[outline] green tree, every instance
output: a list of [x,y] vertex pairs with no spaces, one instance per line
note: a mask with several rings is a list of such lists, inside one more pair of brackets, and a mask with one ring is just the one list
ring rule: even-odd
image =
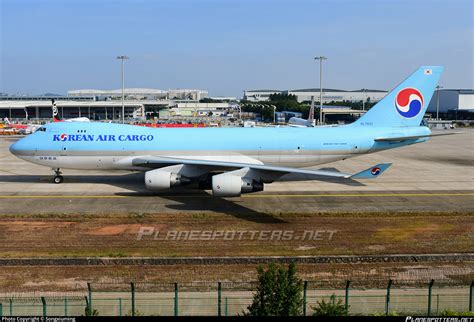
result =
[[254,316],[295,316],[302,315],[303,298],[302,297],[303,284],[302,280],[298,278],[295,263],[290,263],[288,268],[271,263],[266,270],[262,265],[257,268],[258,278],[258,284],[256,292],[254,293],[252,305],[248,306],[248,311],[247,315]]
[[290,94],[290,95],[281,93],[283,94],[271,94],[269,97],[269,103],[275,106],[276,106],[277,111],[282,111],[284,110],[298,112],[302,112],[308,109],[308,106],[305,104],[298,103],[296,95],[294,95]]
[[85,316],[99,316],[99,312],[95,309],[91,309],[89,305],[88,304],[85,308]]
[[203,98],[198,101],[201,103],[221,103],[225,101],[223,100],[217,99],[207,98]]
[[241,108],[243,112],[251,112],[260,114],[260,115],[264,121],[273,121],[273,117],[274,107],[268,102],[260,102],[256,103],[246,102],[241,105]]
[[323,299],[322,301],[318,301],[316,307],[313,307],[314,311],[313,316],[346,316],[348,315],[348,311],[340,298],[336,300],[336,296],[333,294],[330,298],[328,302],[327,302]]

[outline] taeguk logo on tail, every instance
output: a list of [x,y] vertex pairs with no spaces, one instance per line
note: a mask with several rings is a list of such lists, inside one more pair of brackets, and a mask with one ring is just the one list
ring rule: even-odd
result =
[[420,91],[414,88],[405,88],[398,92],[396,96],[395,105],[397,112],[402,116],[406,118],[412,118],[418,115],[422,109],[424,104],[423,96]]
[[375,176],[379,175],[381,171],[381,169],[377,167],[375,167],[371,169],[371,174]]

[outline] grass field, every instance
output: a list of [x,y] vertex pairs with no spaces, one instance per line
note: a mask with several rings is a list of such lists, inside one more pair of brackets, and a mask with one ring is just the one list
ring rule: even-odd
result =
[[[223,214],[155,214],[99,216],[73,215],[63,215],[9,216],[3,215],[0,219],[0,251],[2,258],[33,257],[84,257],[105,256],[110,257],[159,256],[232,256],[283,255],[337,255],[471,252],[474,248],[474,218],[472,213],[441,213],[428,213],[306,214],[279,214],[271,222],[245,221]],[[231,239],[216,235],[214,240],[202,240],[201,235],[191,240],[182,233],[191,231],[204,232],[247,232]],[[154,239],[152,235],[146,235],[138,241],[138,234],[143,227],[159,232],[161,240]],[[181,238],[162,239],[170,233],[182,232]],[[277,235],[283,231],[293,235],[285,240]],[[320,231],[317,239],[315,231]],[[314,231],[313,239],[309,238]]]

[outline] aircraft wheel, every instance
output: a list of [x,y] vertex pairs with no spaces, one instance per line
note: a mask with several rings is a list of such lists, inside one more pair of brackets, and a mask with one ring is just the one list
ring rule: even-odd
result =
[[55,176],[54,177],[53,181],[55,184],[59,184],[62,183],[64,179],[63,176],[59,175]]

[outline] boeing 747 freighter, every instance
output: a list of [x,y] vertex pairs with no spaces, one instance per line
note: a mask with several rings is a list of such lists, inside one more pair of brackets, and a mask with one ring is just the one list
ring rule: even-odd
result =
[[263,190],[265,184],[273,182],[286,174],[293,173],[304,174],[317,180],[324,180],[329,178],[356,179],[376,178],[389,167],[390,163],[378,164],[356,174],[349,174],[333,171],[301,169],[366,154],[405,146],[426,141],[432,135],[428,127],[422,125],[422,119],[444,68],[436,66],[422,66],[354,123],[342,126],[297,128],[281,127],[259,128],[181,128],[177,129],[140,127],[131,125],[94,122],[60,122],[48,124],[10,146],[11,153],[27,161],[52,168],[55,173],[54,183],[64,182],[60,170],[64,169],[145,171],[145,186],[151,190],[158,191],[197,181],[210,188],[215,196],[230,197]]

